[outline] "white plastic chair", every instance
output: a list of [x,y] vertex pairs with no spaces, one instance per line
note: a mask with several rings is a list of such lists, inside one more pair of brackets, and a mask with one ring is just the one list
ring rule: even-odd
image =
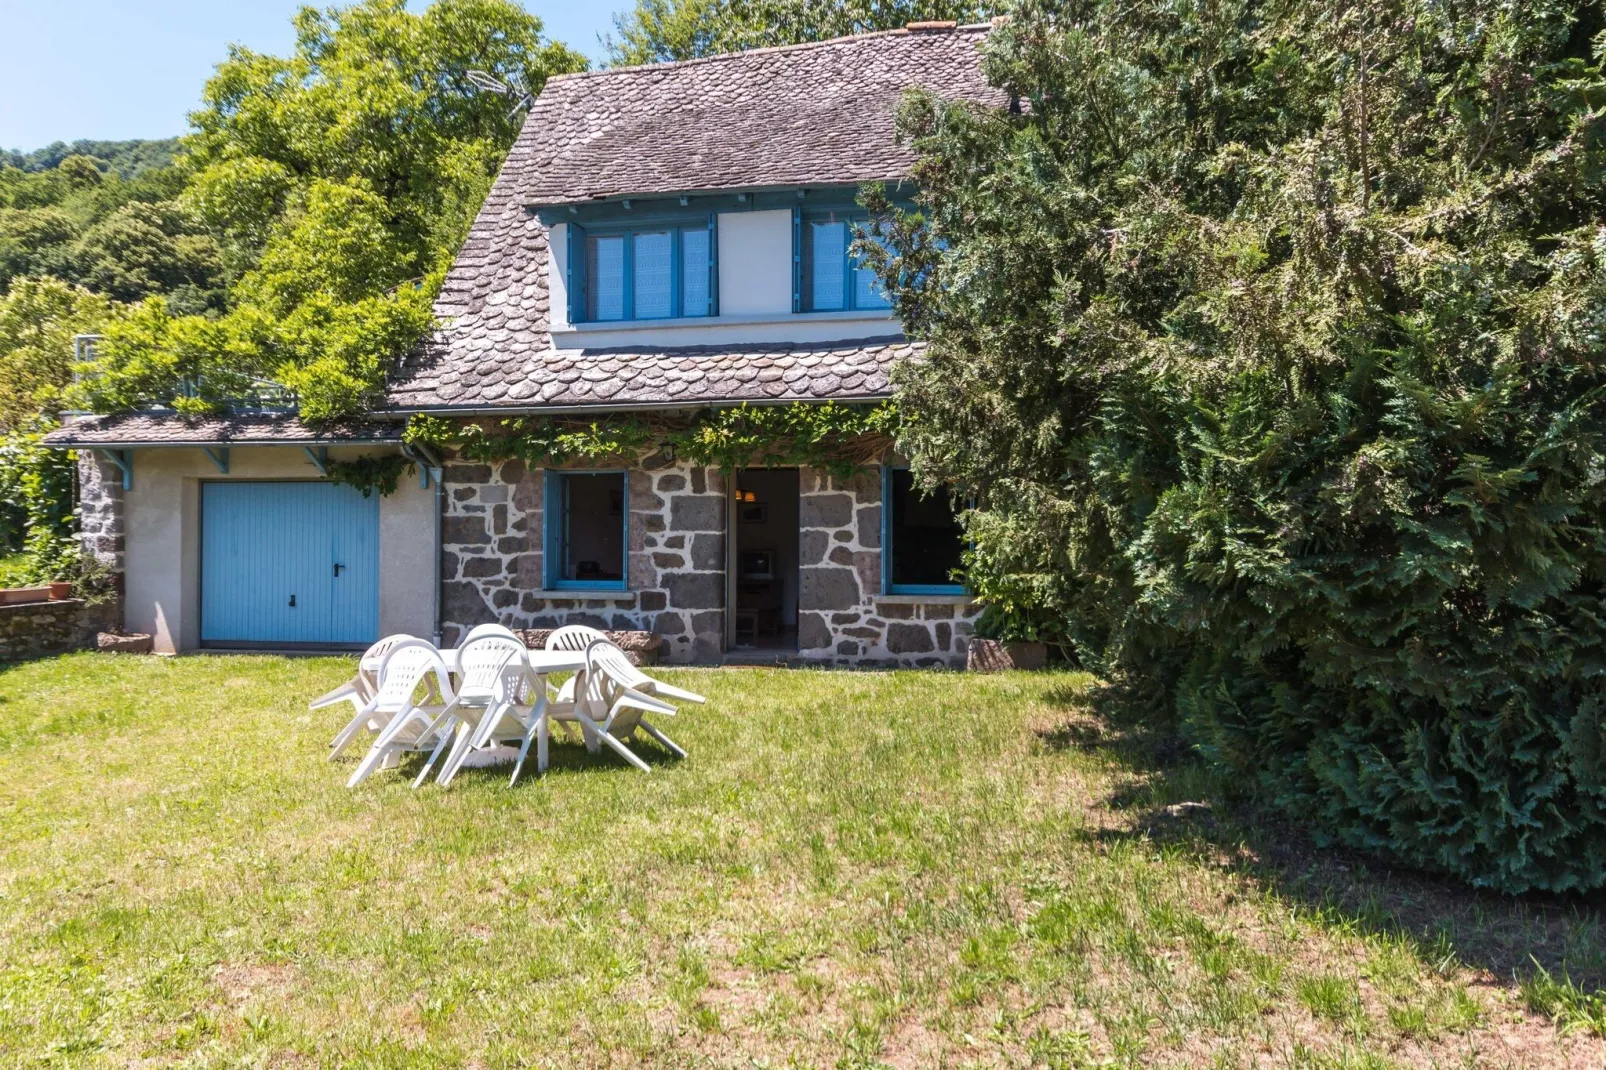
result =
[[[357,711],[374,696],[377,662],[395,643],[414,638],[402,632],[381,639],[368,648],[359,660],[357,672],[351,679],[309,703],[309,709],[315,711],[348,700]],[[335,746],[339,736],[330,745]],[[375,668],[363,668],[370,664]]]
[[550,633],[545,643],[545,649],[549,651],[582,652],[594,641],[607,639],[605,633],[593,627],[575,624],[561,627]]
[[549,714],[553,720],[577,722],[581,727],[589,750],[595,751],[604,742],[628,762],[644,772],[651,772],[650,767],[624,745],[640,728],[676,755],[685,758],[686,752],[644,718],[645,713],[675,714],[675,707],[632,688],[627,681],[630,677],[621,667],[633,668],[623,650],[604,638],[589,643],[585,651],[587,664],[584,699],[573,704],[555,704]]
[[[549,634],[544,645],[547,651],[582,652],[594,641],[607,639],[605,633],[593,627],[576,624],[560,627]],[[575,678],[571,677],[556,689],[553,702],[572,705],[575,700]],[[575,727],[575,722],[566,722],[571,729]]]
[[[406,649],[423,649],[434,655],[439,661],[439,656],[433,645],[424,640],[409,636],[391,636],[377,644],[364,655],[365,659],[379,647],[384,646],[378,653],[378,669],[371,670],[374,678],[370,693],[357,708],[357,712],[331,743],[330,761],[336,759],[365,727],[374,732],[382,731],[395,712],[395,708],[377,704],[379,676],[385,663],[396,651]],[[432,694],[438,696],[443,688],[449,689],[450,681],[442,661],[441,670],[429,678]]]
[[521,637],[515,632],[506,626],[499,623],[485,623],[473,626],[459,643],[459,650],[479,638],[486,636],[496,636],[508,638],[523,645]]
[[[399,644],[386,655],[379,670],[378,691],[372,704],[376,712],[389,717],[375,742],[348,781],[347,788],[354,788],[379,768],[391,766],[403,753],[431,750],[431,756],[413,786],[418,786],[436,758],[452,737],[457,720],[450,711],[455,702],[445,664],[439,653],[427,642]],[[415,695],[433,674],[442,703],[415,703]]]
[[443,786],[449,785],[472,751],[517,740],[521,749],[509,783],[515,784],[525,762],[532,738],[537,742],[538,769],[545,769],[548,748],[547,695],[534,687],[525,646],[519,638],[487,633],[469,642],[459,649],[459,687],[454,701],[446,710],[460,727],[457,739],[440,770],[439,779]]

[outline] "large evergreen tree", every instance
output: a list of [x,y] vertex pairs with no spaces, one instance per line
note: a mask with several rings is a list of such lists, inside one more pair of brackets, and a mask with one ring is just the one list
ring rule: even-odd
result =
[[923,477],[979,490],[970,582],[1005,607],[1055,620],[1091,664],[1150,688],[1204,751],[1326,836],[1505,890],[1606,885],[1606,314],[1606,108],[1601,5],[1565,0],[1510,5],[1490,0],[1179,4],[1155,0],[1030,0],[986,44],[987,71],[1016,103],[994,110],[914,98],[901,119],[918,152],[924,215],[895,222],[879,260],[907,326],[932,345],[901,377],[907,449]]

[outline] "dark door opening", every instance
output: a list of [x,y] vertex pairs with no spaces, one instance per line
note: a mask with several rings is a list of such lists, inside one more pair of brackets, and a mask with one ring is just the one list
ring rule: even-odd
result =
[[796,468],[739,469],[734,478],[730,529],[733,602],[731,644],[738,651],[797,651],[799,573],[799,472]]

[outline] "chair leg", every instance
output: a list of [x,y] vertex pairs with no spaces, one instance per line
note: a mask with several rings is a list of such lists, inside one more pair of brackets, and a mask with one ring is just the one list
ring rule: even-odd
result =
[[644,718],[638,722],[639,727],[654,739],[680,758],[687,758],[687,752]]
[[453,729],[456,724],[449,724],[441,728],[440,732],[441,738],[429,756],[413,785],[414,790],[418,788],[427,777],[435,762],[447,745],[454,737]]
[[624,743],[609,733],[603,732],[599,734],[601,741],[606,743],[630,763],[642,771],[650,773],[651,769],[646,763],[627,748]]
[[524,735],[517,760],[510,778],[509,787],[515,786],[527,756],[532,738],[538,738],[537,762],[539,771],[543,770],[546,724],[546,715],[545,710],[532,714],[532,720]]
[[364,780],[390,756],[391,748],[388,741],[376,743],[363,759],[348,781],[348,789],[354,788]]
[[363,726],[364,722],[359,713],[334,739],[331,743],[331,751],[328,757],[328,761],[334,761],[349,745]]
[[442,787],[449,786],[471,749],[473,730],[466,723],[457,727],[457,738],[442,767],[439,777],[439,781]]

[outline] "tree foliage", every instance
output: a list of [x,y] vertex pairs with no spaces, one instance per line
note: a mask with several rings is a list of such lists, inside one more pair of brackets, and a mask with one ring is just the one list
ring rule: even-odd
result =
[[971,515],[971,579],[1055,613],[1087,662],[1148,687],[1174,709],[1200,749],[1324,836],[1505,891],[1582,889],[1606,884],[1606,588],[1606,164],[1602,13],[1597,3],[1361,0],[1349,5],[1028,0],[986,44],[987,74],[1019,104],[993,110],[912,98],[899,121],[917,151],[922,210],[890,222],[888,251],[866,243],[908,328],[931,342],[926,359],[899,372],[905,446],[922,478],[977,488],[987,507]]
[[73,335],[99,330],[111,316],[111,303],[103,297],[54,279],[24,279],[16,281],[7,293],[0,294],[0,435],[27,429],[41,420],[53,420],[59,412],[61,393],[72,380]]
[[169,402],[188,412],[217,408],[254,377],[280,381],[298,393],[302,417],[315,423],[359,411],[373,400],[391,363],[429,330],[432,296],[520,124],[506,97],[475,91],[466,72],[484,69],[520,91],[538,92],[549,74],[584,68],[584,57],[540,37],[541,23],[509,0],[442,0],[413,15],[402,0],[365,0],[350,7],[299,11],[295,54],[277,58],[235,46],[205,88],[204,107],[190,118],[196,131],[184,139],[185,186],[178,200],[217,238],[221,266],[230,281],[228,313],[212,319],[187,314],[176,287],[109,325],[99,359],[83,381],[79,403],[109,412],[152,401]]
[[951,20],[970,23],[988,18],[1005,5],[974,0],[838,0],[829,4],[813,0],[637,0],[634,9],[614,15],[615,32],[605,40],[611,62],[620,65],[675,61],[766,46],[803,43],[880,30],[901,28],[910,22]]

